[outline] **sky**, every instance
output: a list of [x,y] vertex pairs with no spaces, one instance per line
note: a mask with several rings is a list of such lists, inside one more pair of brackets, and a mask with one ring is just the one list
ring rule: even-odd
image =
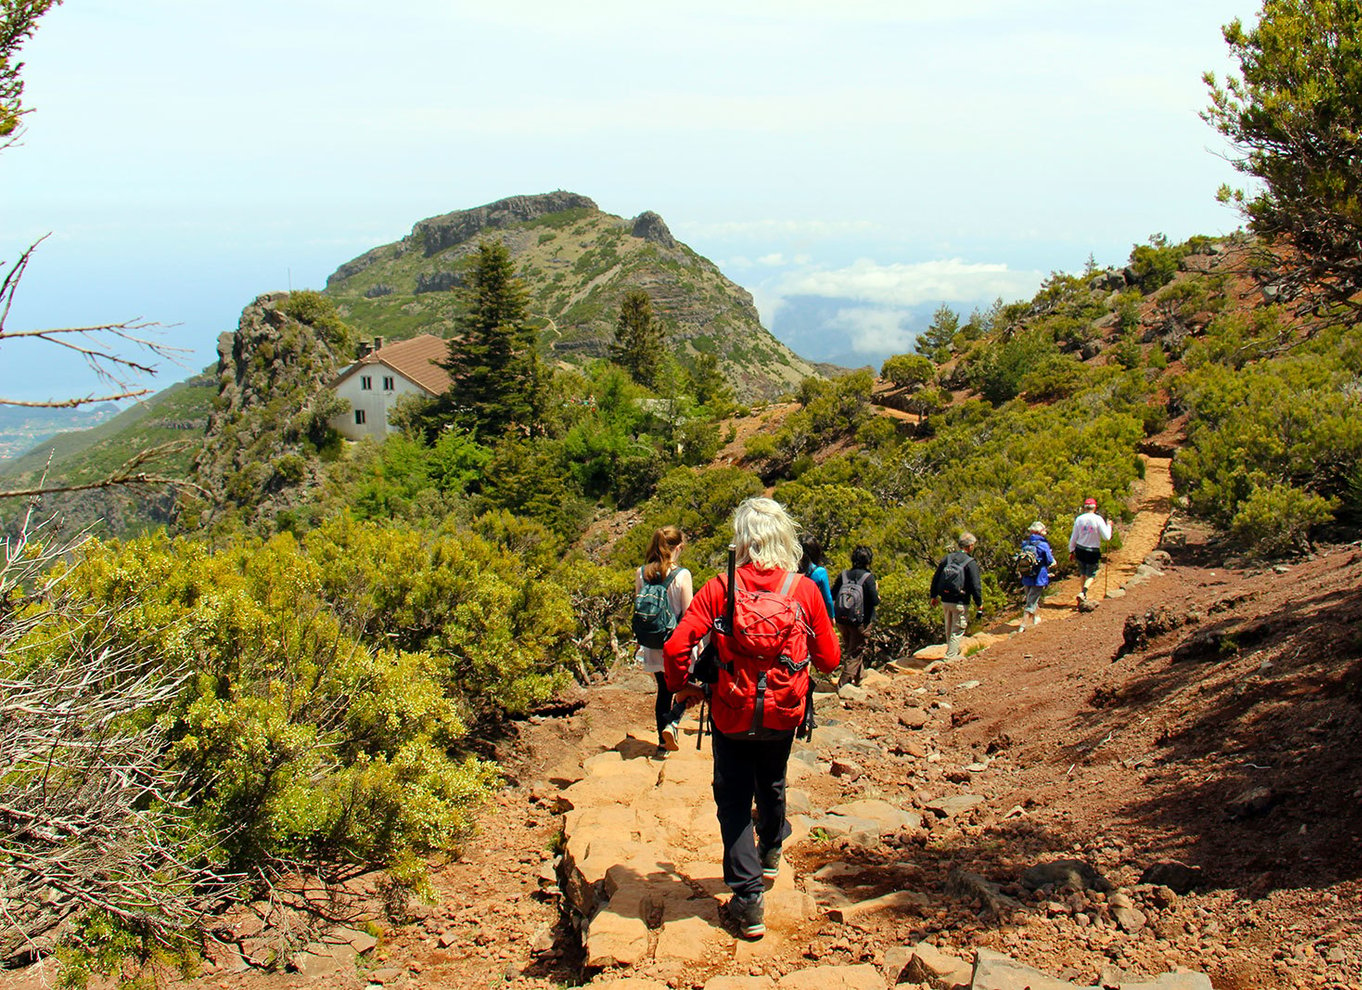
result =
[[[318,287],[347,259],[406,235],[417,220],[515,195],[571,189],[623,218],[656,210],[675,234],[754,294],[765,324],[778,332],[809,301],[850,354],[878,355],[907,349],[933,307],[1029,297],[1049,271],[1124,263],[1132,246],[1159,231],[1176,240],[1237,229],[1240,216],[1214,199],[1218,185],[1237,182],[1224,139],[1197,116],[1207,102],[1202,72],[1231,69],[1220,26],[1259,12],[1248,0],[1148,0],[1144,4],[1062,0],[588,0],[575,4],[537,0],[365,0],[64,0],[24,49],[26,124],[20,143],[0,153],[0,259],[9,262],[44,234],[5,324],[9,330],[138,319],[162,324],[160,340],[185,352],[150,385],[162,388],[215,361],[217,338],[261,292]],[[0,347],[0,397],[44,399],[98,390],[79,361],[9,342]]]

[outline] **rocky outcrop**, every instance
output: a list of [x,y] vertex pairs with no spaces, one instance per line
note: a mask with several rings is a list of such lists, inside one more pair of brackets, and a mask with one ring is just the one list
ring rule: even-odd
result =
[[449,291],[461,285],[462,281],[457,273],[445,271],[418,273],[415,291],[419,294],[434,292]]
[[207,423],[204,444],[193,465],[196,483],[217,497],[214,505],[185,508],[179,523],[194,529],[232,512],[249,524],[305,502],[320,480],[320,463],[307,451],[326,439],[328,420],[338,401],[327,385],[348,361],[350,343],[334,328],[316,328],[287,314],[288,293],[263,294],[243,310],[236,333],[219,337],[218,396]]
[[469,210],[458,211],[418,222],[413,229],[411,239],[419,244],[427,257],[471,239],[484,231],[504,228],[515,224],[574,209],[586,209],[595,211],[599,208],[590,198],[566,191],[557,191],[547,194],[511,197]]
[[676,249],[678,244],[660,215],[652,211],[646,211],[635,218],[631,230],[632,236],[643,239],[670,250]]

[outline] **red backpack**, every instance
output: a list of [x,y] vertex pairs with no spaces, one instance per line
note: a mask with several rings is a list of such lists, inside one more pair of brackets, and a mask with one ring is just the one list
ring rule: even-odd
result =
[[725,652],[732,660],[719,663],[719,676],[711,698],[716,726],[728,735],[755,732],[760,729],[793,730],[803,721],[809,687],[809,666],[808,638],[813,633],[802,604],[790,594],[800,574],[789,573],[778,592],[745,589],[731,570],[723,626],[716,619],[715,632],[727,640]]

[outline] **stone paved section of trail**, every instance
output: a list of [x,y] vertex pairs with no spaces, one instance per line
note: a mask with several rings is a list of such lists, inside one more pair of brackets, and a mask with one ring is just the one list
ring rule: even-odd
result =
[[[896,890],[855,901],[829,881],[836,862],[807,877],[798,875],[788,855],[765,895],[767,935],[759,941],[740,940],[726,923],[723,907],[729,896],[722,878],[722,851],[711,791],[712,766],[708,739],[697,748],[698,721],[692,709],[683,724],[680,750],[659,756],[649,725],[591,733],[582,745],[591,756],[550,776],[560,789],[551,797],[565,817],[561,875],[565,898],[580,924],[587,968],[596,974],[591,984],[636,990],[703,986],[705,990],[883,988],[900,984],[905,972],[927,973],[929,961],[946,969],[921,985],[946,985],[945,970],[958,977],[957,987],[1021,988],[1044,976],[994,954],[977,954],[973,960],[946,958],[926,944],[892,950],[903,957],[885,969],[865,964],[830,966],[811,958],[806,965],[784,973],[818,926],[831,922],[852,925],[873,914],[924,908],[939,892]],[[834,717],[842,702],[835,694],[819,694],[817,707],[831,715],[814,735],[815,745],[795,742],[788,768],[788,810],[793,833],[785,848],[794,849],[812,833],[865,845],[920,827],[922,814],[903,799],[865,798],[816,807],[812,794],[828,794],[827,778],[855,773],[858,752],[879,749]],[[1147,562],[1168,520],[1168,461],[1149,460],[1145,483],[1137,496],[1137,517],[1108,563],[1118,588],[1158,572]],[[850,703],[873,704],[874,695],[897,694],[886,674],[870,670]],[[964,792],[944,795],[923,807],[944,818],[984,800]],[[1168,974],[1147,986],[1172,989],[1210,987],[1201,974]],[[974,641],[977,649],[1003,637],[985,634]],[[1046,987],[1074,986],[1046,976]],[[768,972],[767,963],[784,961]]]

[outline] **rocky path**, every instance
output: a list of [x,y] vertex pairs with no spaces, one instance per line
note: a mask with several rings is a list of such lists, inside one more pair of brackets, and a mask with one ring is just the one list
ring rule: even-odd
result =
[[[876,695],[901,705],[918,690],[915,676],[891,677],[871,671],[860,688],[818,695],[823,722],[810,745],[797,742],[790,763],[789,813],[793,830],[782,869],[766,893],[766,937],[753,943],[736,937],[723,920],[722,852],[711,798],[709,748],[695,749],[697,721],[688,718],[681,750],[658,758],[646,724],[624,735],[608,750],[584,761],[579,779],[565,786],[555,798],[564,812],[564,848],[560,871],[565,895],[580,924],[588,973],[599,971],[591,983],[637,990],[690,987],[714,990],[829,988],[881,989],[900,984],[1014,990],[1076,987],[983,947],[967,958],[914,938],[858,961],[820,950],[820,937],[830,932],[897,925],[961,901],[991,904],[998,912],[1021,906],[983,876],[953,869],[940,890],[906,881],[915,868],[911,853],[924,835],[924,821],[965,816],[986,798],[963,787],[916,805],[907,788],[858,787],[861,796],[848,799],[843,789],[868,773],[862,765],[886,756],[883,739],[866,738],[838,718],[846,704],[874,707]],[[1183,972],[1151,981],[1113,979],[1112,987],[1188,990],[1211,987],[1204,975]],[[872,878],[855,856],[826,858],[830,845],[840,850],[899,850],[898,858],[879,864]],[[925,728],[932,719],[929,709],[908,707],[901,726]],[[925,746],[911,741],[898,749],[900,760],[934,759]],[[1138,912],[1136,894],[1112,894],[1113,910]],[[985,762],[960,778],[966,783]]]
[[[1103,563],[1090,596],[1095,603],[1105,599],[1123,597],[1129,587],[1138,586],[1159,573],[1158,562],[1153,556],[1158,549],[1168,526],[1174,494],[1171,473],[1171,459],[1142,455],[1146,471],[1133,496],[1134,518],[1128,526],[1117,526],[1121,545],[1103,555]],[[1051,583],[1040,609],[1041,623],[1072,618],[1080,613],[1075,605],[1082,581],[1075,573]],[[963,648],[967,654],[992,645],[1019,631],[1020,613],[1009,615],[966,638]],[[1067,520],[1053,523],[1049,540],[1057,558],[1065,559],[1069,532]],[[919,664],[942,658],[945,644],[932,644],[917,651],[915,657]]]
[[[860,926],[933,911],[935,901],[964,898],[1000,912],[1017,903],[981,876],[956,869],[936,894],[913,888],[897,877],[889,884],[848,884],[861,870],[845,861],[809,862],[800,847],[906,848],[921,840],[925,821],[966,815],[986,798],[961,785],[924,802],[910,796],[908,787],[854,786],[866,771],[859,763],[885,757],[884,739],[864,736],[837,718],[845,706],[905,707],[898,723],[907,730],[928,728],[934,711],[906,703],[927,692],[918,669],[889,667],[889,673],[868,672],[862,687],[818,694],[821,726],[811,744],[796,742],[790,764],[789,814],[793,830],[782,869],[766,893],[767,937],[754,943],[737,938],[723,920],[722,852],[711,800],[708,749],[696,747],[698,723],[688,719],[681,750],[661,758],[655,754],[649,724],[639,725],[603,752],[584,761],[581,776],[556,797],[565,814],[562,874],[566,899],[579,920],[588,972],[601,970],[596,982],[637,989],[686,986],[717,990],[816,987],[881,988],[904,982],[936,987],[1075,987],[983,948],[968,960],[921,941],[897,945],[868,963],[820,964],[816,938],[821,925]],[[1115,598],[1160,572],[1148,562],[1168,523],[1172,492],[1168,460],[1149,458],[1133,521],[1107,560],[1106,593]],[[1205,976],[1185,972],[1165,975],[1152,982],[1112,980],[1110,986],[1210,987]],[[1077,577],[1056,583],[1046,618],[1071,618]],[[908,739],[894,750],[902,760],[940,760],[928,745]],[[1112,910],[1143,918],[1130,893],[1117,892]],[[1007,638],[1005,626],[974,637],[975,650]],[[951,778],[963,786],[988,765],[986,757]],[[911,873],[912,863],[902,860],[897,869]]]

